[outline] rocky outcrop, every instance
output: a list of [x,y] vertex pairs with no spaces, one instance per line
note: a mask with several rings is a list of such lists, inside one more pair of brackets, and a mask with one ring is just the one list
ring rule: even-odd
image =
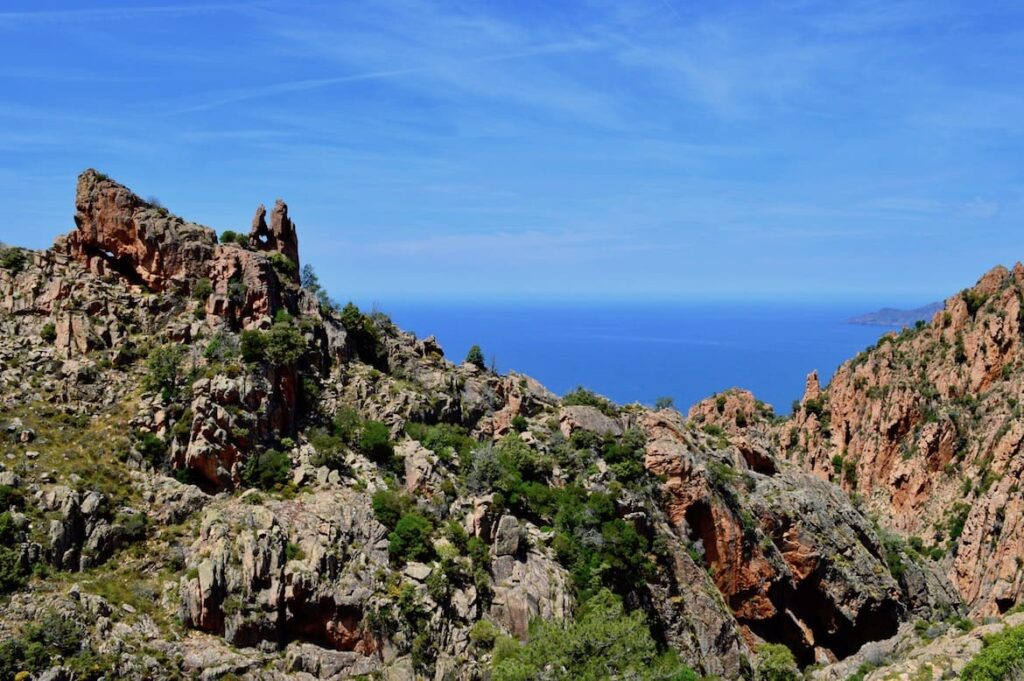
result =
[[216,235],[211,229],[183,221],[159,206],[144,201],[127,189],[94,170],[87,170],[79,176],[76,192],[76,228],[56,249],[65,251],[96,274],[118,274],[151,290],[160,291],[170,288],[188,291],[193,283],[206,275],[207,267],[216,243]]
[[374,519],[366,501],[340,491],[289,502],[211,507],[204,515],[200,535],[186,555],[192,574],[181,581],[181,618],[188,626],[221,634],[232,645],[278,649],[292,641],[308,641],[329,649],[354,652],[365,658],[380,645],[364,618],[376,571],[387,566],[386,530]]
[[963,598],[978,614],[996,614],[1018,602],[1024,592],[1024,577],[1017,558],[1024,549],[1024,527],[1019,522],[1021,507],[1017,490],[1024,472],[1019,453],[1024,433],[1018,422],[1018,395],[1024,386],[1021,313],[1024,296],[1024,267],[1018,264],[1010,271],[998,266],[981,278],[976,286],[950,298],[929,324],[883,337],[877,345],[841,366],[826,389],[820,391],[814,376],[794,418],[778,429],[780,443],[787,456],[820,477],[830,479],[863,497],[885,525],[905,535],[919,537],[925,554],[944,568]]
[[750,391],[737,388],[733,388],[707,398],[690,407],[687,417],[689,421],[706,426],[710,425],[720,428],[729,433],[741,432],[746,428],[764,424],[774,416],[771,407],[757,399]]
[[563,406],[559,411],[559,428],[564,437],[570,437],[577,429],[599,435],[621,435],[624,429],[619,421],[608,416],[595,407],[581,405],[577,406]]
[[813,672],[810,678],[820,681],[846,681],[860,669],[864,671],[863,680],[868,681],[887,681],[891,679],[960,678],[964,667],[984,646],[984,639],[1005,629],[1024,624],[1024,614],[1018,613],[1007,616],[1003,621],[985,623],[976,627],[965,621],[957,621],[958,626],[944,621],[922,622],[915,626],[908,623],[901,627],[897,635],[887,640],[867,645],[855,655],[842,662]]
[[[123,523],[115,519],[105,496],[95,491],[81,494],[61,484],[39,492],[38,497],[39,507],[56,515],[56,519],[50,520],[47,535],[48,545],[45,550],[48,562],[58,569],[70,571],[84,570],[105,563],[116,549],[133,537],[127,537]],[[130,513],[125,518],[137,512],[129,508]]]
[[266,210],[262,204],[258,205],[249,236],[249,246],[255,250],[262,251],[275,251],[281,254],[290,261],[293,266],[293,279],[298,282],[299,265],[300,267],[297,234],[295,226],[289,218],[287,205],[279,198],[275,204],[271,217],[271,223],[269,229],[265,220]]
[[651,472],[664,477],[665,512],[679,537],[695,548],[740,625],[749,645],[761,640],[785,643],[803,663],[836,661],[853,653],[865,642],[893,635],[908,613],[908,600],[885,564],[884,550],[869,523],[837,489],[808,475],[784,469],[766,475],[751,467],[737,448],[715,449],[688,429],[673,411],[645,414],[640,423],[648,437],[646,465]]

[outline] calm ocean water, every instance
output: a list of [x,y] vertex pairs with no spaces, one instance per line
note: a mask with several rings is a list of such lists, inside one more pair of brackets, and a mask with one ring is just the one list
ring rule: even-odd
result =
[[782,413],[789,413],[791,401],[801,397],[806,373],[817,368],[824,384],[839,364],[874,342],[887,329],[847,324],[843,320],[880,306],[869,304],[764,303],[630,303],[584,304],[469,303],[465,302],[423,303],[405,302],[379,305],[399,326],[422,337],[435,334],[450,360],[461,361],[471,344],[480,344],[489,361],[493,356],[500,371],[512,369],[533,376],[560,395],[580,384],[622,403],[636,401],[651,403],[659,396],[671,396],[680,409],[718,391],[735,386],[747,388]]

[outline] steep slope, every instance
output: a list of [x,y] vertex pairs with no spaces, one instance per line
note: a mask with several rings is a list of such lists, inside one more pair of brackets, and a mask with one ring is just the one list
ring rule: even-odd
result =
[[929,324],[882,337],[879,343],[841,366],[826,389],[820,390],[816,376],[809,377],[807,391],[793,419],[778,429],[777,436],[784,455],[823,479],[831,479],[862,499],[886,526],[909,537],[919,554],[943,568],[975,615],[1003,613],[1020,600],[1024,586],[1024,529],[1020,486],[1024,463],[1020,450],[1024,435],[1020,402],[1024,385],[1021,312],[1024,295],[1024,268],[1019,263],[1011,271],[999,266],[983,276],[975,286],[950,298]]
[[[571,620],[583,604],[610,591],[641,618],[662,665],[730,678],[750,677],[760,643],[784,643],[802,664],[831,662],[855,653],[865,642],[891,636],[913,612],[937,617],[957,607],[940,578],[890,545],[838,488],[774,456],[772,416],[745,393],[702,404],[685,420],[676,411],[617,406],[583,389],[559,399],[528,376],[495,374],[472,362],[451,363],[433,338],[419,339],[395,327],[384,315],[334,308],[309,271],[298,273],[298,239],[284,203],[277,202],[269,227],[261,205],[248,236],[214,232],[176,217],[92,170],[78,180],[75,230],[44,253],[7,249],[0,253],[0,373],[6,456],[0,468],[0,591],[8,593],[0,622],[0,678],[57,665],[84,677],[163,678],[189,677],[336,678],[387,671],[391,678],[480,678],[516,645],[501,635],[527,640],[532,619]],[[822,438],[805,420],[791,426],[792,437]],[[30,623],[43,617],[66,636],[48,637]],[[46,659],[32,656],[42,636]]]

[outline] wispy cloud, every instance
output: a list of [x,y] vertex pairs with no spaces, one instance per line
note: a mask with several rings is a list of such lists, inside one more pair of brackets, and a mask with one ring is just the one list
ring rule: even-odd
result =
[[70,23],[75,22],[148,17],[156,15],[173,16],[208,14],[229,11],[247,10],[253,6],[243,3],[210,3],[206,4],[179,4],[113,7],[100,7],[52,10],[0,11],[0,28],[26,28],[31,25],[43,23]]

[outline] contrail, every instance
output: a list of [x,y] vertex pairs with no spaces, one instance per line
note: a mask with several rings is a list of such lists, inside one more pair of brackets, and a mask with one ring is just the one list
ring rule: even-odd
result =
[[[455,63],[451,62],[439,64],[399,69],[381,70],[338,77],[290,81],[252,89],[228,91],[232,93],[201,103],[168,112],[164,115],[177,115],[208,110],[229,104],[280,94],[303,91],[340,84],[370,80],[385,79],[440,70]],[[531,47],[519,51],[487,56],[467,60],[457,63],[484,63],[513,60],[548,53],[567,52],[592,49],[596,46],[590,41],[573,41],[553,43]]]

